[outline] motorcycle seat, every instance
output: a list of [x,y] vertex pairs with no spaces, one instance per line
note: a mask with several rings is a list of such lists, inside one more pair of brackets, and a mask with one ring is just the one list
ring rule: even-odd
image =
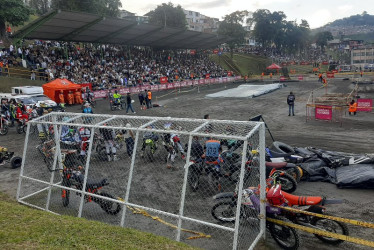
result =
[[99,181],[95,180],[87,180],[87,186],[86,184],[87,189],[94,189],[102,187],[106,185],[108,185],[107,180],[108,179],[103,179]]
[[265,162],[266,167],[274,168],[276,169],[285,168],[287,166],[287,162]]
[[298,196],[287,193],[283,191],[282,192],[282,193],[284,197],[287,201],[287,204],[290,206],[296,205],[303,206],[313,205],[317,205],[321,203],[323,199],[322,197],[314,196]]

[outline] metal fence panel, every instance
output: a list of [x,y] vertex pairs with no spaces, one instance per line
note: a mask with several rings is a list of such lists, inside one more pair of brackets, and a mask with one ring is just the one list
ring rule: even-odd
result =
[[[199,247],[209,249],[248,249],[264,232],[264,225],[259,218],[259,207],[250,209],[242,201],[242,189],[249,186],[256,187],[265,183],[265,174],[260,170],[264,163],[264,128],[263,123],[248,122],[175,118],[96,115],[69,113],[51,113],[29,122],[25,144],[24,159],[21,171],[17,199],[22,203],[58,214],[71,215],[141,230],[161,235]],[[213,157],[215,147],[210,146],[219,142],[219,157]],[[225,194],[231,194],[231,198],[213,199]],[[258,151],[254,158],[253,149]]]

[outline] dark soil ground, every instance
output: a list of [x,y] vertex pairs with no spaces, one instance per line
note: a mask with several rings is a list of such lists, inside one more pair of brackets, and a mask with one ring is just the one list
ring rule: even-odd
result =
[[[316,79],[309,81],[286,83],[284,87],[271,93],[251,99],[241,98],[206,98],[205,95],[229,88],[237,87],[238,83],[224,85],[206,86],[199,89],[182,89],[182,93],[173,93],[167,92],[153,93],[153,102],[162,106],[146,110],[140,110],[136,96],[135,108],[137,116],[151,116],[191,118],[202,118],[206,114],[210,114],[210,119],[240,120],[245,121],[261,113],[275,139],[295,147],[314,147],[334,151],[353,153],[373,153],[374,139],[374,116],[372,112],[366,113],[359,113],[355,116],[348,116],[347,111],[342,118],[342,123],[311,120],[306,121],[306,103],[312,91],[320,87]],[[332,206],[327,208],[328,213],[338,216],[366,221],[374,222],[373,190],[357,189],[338,189],[334,184],[318,182],[300,182],[295,193],[301,195],[323,195],[330,198],[338,198],[346,200],[344,204]],[[170,199],[176,186],[180,187],[183,174],[182,168],[169,170],[162,166],[154,172],[152,164],[143,163],[143,167],[136,170],[134,177],[134,182],[141,190],[134,189],[132,197],[140,199],[139,203],[145,205],[154,198],[151,194],[158,193],[157,202],[160,210],[165,203],[169,208],[163,210],[174,213],[179,206],[178,200]],[[19,173],[19,169],[12,170],[6,165],[0,167],[0,190],[14,197],[16,196]],[[202,226],[195,229],[212,234],[212,239],[199,239],[185,242],[199,247],[217,249],[226,249],[227,245],[223,241],[224,233],[218,230],[213,233]],[[300,232],[302,240],[300,249],[338,249],[367,248],[351,243],[344,243],[336,247],[323,244],[314,236]],[[128,216],[130,226],[143,230],[157,232],[162,235],[174,237],[175,231],[166,227],[160,230],[150,218],[139,219],[140,215]],[[25,135],[18,135],[13,127],[6,136],[0,137],[0,145],[8,147],[10,151],[15,151],[17,155],[22,156]],[[210,207],[214,204],[209,193],[187,193],[187,199],[196,203],[186,204],[187,214],[193,216],[201,210],[192,208],[206,205]],[[351,82],[334,79],[329,82],[328,93],[350,93],[354,86]],[[123,177],[122,181],[117,178],[113,186],[120,185],[125,188],[127,171],[119,166],[116,170],[112,170],[105,173],[101,170],[104,176],[114,179],[119,176]],[[95,213],[100,210],[93,204],[87,204],[93,209],[82,216],[91,219],[97,219],[107,222],[118,223],[121,219],[102,215],[99,219]],[[349,226],[350,235],[370,240],[374,232],[370,229]],[[124,111],[110,111],[108,100],[99,100],[95,113],[124,115]],[[295,116],[288,116],[288,107],[285,99],[291,90],[296,94]],[[374,86],[361,84],[359,94],[361,98],[374,98]],[[269,234],[265,248],[277,248]],[[313,96],[320,96],[325,93],[325,89],[320,89],[313,92]],[[78,107],[68,107],[66,111],[81,112]],[[215,222],[207,210],[205,220],[211,222]],[[53,201],[53,194],[52,199],[54,211],[61,212],[59,207]],[[72,201],[71,207],[77,208],[78,199]],[[271,139],[267,133],[266,144],[271,145]],[[125,195],[122,188],[118,193],[119,197]],[[187,234],[182,233],[182,239],[185,239]],[[175,225],[177,220],[169,219]],[[39,156],[32,156],[36,161]],[[181,195],[178,187],[177,196]],[[73,210],[72,215],[78,210]],[[128,162],[128,158],[122,157]],[[36,143],[31,140],[30,144]]]

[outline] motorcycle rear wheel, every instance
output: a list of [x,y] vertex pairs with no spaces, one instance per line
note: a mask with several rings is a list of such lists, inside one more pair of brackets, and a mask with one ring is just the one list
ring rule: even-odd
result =
[[195,165],[191,165],[190,168],[188,175],[188,183],[191,188],[193,192],[196,192],[199,186],[200,172],[198,169],[199,168]]
[[283,249],[290,250],[294,250],[298,249],[299,245],[299,236],[294,228],[289,227],[272,223],[268,222],[269,223],[268,225],[270,233],[273,238],[279,246]]
[[[322,230],[334,233],[345,235],[349,236],[349,232],[347,226],[343,223],[336,221],[318,217],[313,217],[311,221],[311,224],[316,227],[318,227]],[[343,240],[328,237],[320,235],[315,234],[315,237],[324,242],[331,245],[337,245],[343,242]]]
[[280,181],[281,187],[282,190],[288,193],[291,193],[295,191],[297,187],[297,183],[295,179],[290,175],[286,172],[283,172],[283,174],[278,176],[277,180],[278,179]]
[[[119,213],[121,210],[121,205],[118,203],[98,198],[95,200],[105,212],[111,215],[115,215]],[[116,198],[107,193],[100,193],[101,196],[107,197],[113,199],[115,199]]]

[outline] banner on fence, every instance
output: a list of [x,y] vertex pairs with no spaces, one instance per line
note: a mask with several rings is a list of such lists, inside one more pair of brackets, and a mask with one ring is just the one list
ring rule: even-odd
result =
[[364,112],[371,112],[372,110],[373,103],[373,99],[358,99],[357,102],[357,111]]
[[327,77],[328,78],[334,78],[334,73],[332,72],[328,72],[326,73]]
[[[140,91],[144,91],[149,89],[154,92],[157,91],[177,88],[178,87],[183,87],[201,85],[207,84],[224,83],[232,81],[239,79],[241,79],[241,76],[236,76],[234,77],[209,78],[205,79],[193,80],[188,80],[179,82],[171,83],[167,83],[167,77],[164,77],[166,80],[165,84],[152,85],[146,84],[148,85],[142,85],[130,87],[121,87],[117,89],[121,95],[124,95],[128,93],[139,93]],[[108,95],[108,90],[100,90],[98,91],[93,91],[95,98],[106,98]],[[160,82],[164,81],[165,79],[161,80],[161,76],[160,81]]]
[[326,120],[332,120],[332,106],[316,106],[315,109],[315,119]]

